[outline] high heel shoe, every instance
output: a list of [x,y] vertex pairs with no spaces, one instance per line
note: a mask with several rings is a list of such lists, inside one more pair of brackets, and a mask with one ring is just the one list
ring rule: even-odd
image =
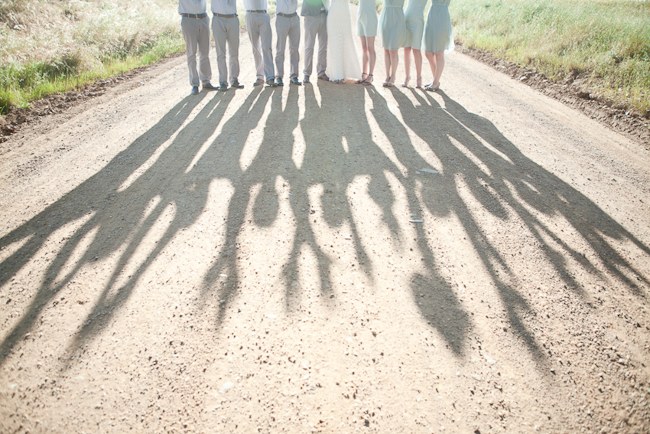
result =
[[356,84],[365,84],[366,80],[367,82],[368,74],[364,72],[365,73],[362,73],[361,79],[357,80]]
[[367,74],[366,80],[362,82],[362,84],[367,85],[372,85],[373,79],[373,74]]
[[438,90],[440,86],[440,83],[437,84],[431,83],[426,85],[425,84],[424,89],[425,91],[434,92]]
[[410,78],[411,77],[407,76],[404,81],[402,85],[402,87],[410,87],[408,86],[410,79]]

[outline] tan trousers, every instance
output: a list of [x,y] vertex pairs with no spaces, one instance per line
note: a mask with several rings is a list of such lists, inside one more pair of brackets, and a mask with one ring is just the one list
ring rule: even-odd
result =
[[277,41],[276,46],[275,64],[276,68],[276,77],[283,78],[284,74],[284,66],[286,45],[287,37],[289,40],[290,68],[290,77],[297,77],[298,75],[300,34],[300,20],[298,16],[286,17],[277,15],[276,20],[276,37]]
[[[189,80],[191,86],[197,86],[201,83],[205,83],[211,81],[211,68],[209,59],[210,37],[209,20],[207,16],[204,18],[199,18],[181,17],[181,30],[185,41],[186,49],[187,63],[189,71]],[[199,67],[197,72],[197,52],[199,59]]]
[[251,42],[256,71],[257,78],[263,78],[267,80],[272,80],[275,78],[272,52],[272,32],[270,22],[270,16],[266,13],[253,13],[246,13],[246,25],[249,37]]
[[[236,17],[223,17],[213,16],[212,23],[212,29],[216,47],[217,59],[217,64],[220,84],[232,83],[238,80],[240,70],[239,59],[239,47],[240,43],[239,34],[239,19]],[[226,54],[228,50],[228,63],[226,60]],[[227,76],[230,71],[230,77]]]
[[315,46],[316,38],[318,38],[319,44],[317,63],[316,67],[318,76],[324,74],[327,66],[327,14],[321,14],[317,16],[304,16],[304,38],[305,42],[304,71],[304,76],[310,76],[312,72],[313,55]]

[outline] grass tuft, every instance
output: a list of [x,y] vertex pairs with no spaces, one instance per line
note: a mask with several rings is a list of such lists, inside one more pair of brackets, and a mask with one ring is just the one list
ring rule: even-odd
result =
[[0,58],[4,60],[0,65],[0,114],[6,113],[13,107],[26,107],[30,102],[53,93],[63,92],[77,88],[95,80],[116,75],[138,67],[148,65],[168,56],[183,52],[184,46],[179,27],[176,0],[152,0],[144,3],[121,0],[46,2],[38,0],[1,0],[0,5]]
[[549,0],[542,2],[538,0],[453,0],[450,5],[457,38],[465,46],[489,51],[500,57],[520,65],[534,68],[551,79],[573,81],[588,92],[614,102],[617,106],[635,109],[642,113],[650,112],[650,0]]
[[[452,0],[451,9],[457,39],[466,46],[490,51],[497,56],[538,71],[554,80],[572,82],[590,93],[612,101],[618,106],[635,109],[647,115],[650,111],[650,0],[475,0]],[[0,103],[0,114],[5,113],[12,107],[24,107],[34,100],[50,93],[73,89],[97,78],[104,78],[155,62],[167,56],[182,52],[184,48],[177,15],[177,0],[152,0],[143,3],[124,0],[45,2],[41,0],[0,0]],[[275,2],[270,0],[269,7],[273,10]],[[378,11],[382,2],[377,0]]]

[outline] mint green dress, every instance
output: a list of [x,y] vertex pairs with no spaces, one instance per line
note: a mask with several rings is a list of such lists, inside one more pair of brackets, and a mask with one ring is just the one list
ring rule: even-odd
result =
[[378,22],[375,0],[360,0],[357,15],[357,35],[361,37],[375,37],[377,34]]
[[422,46],[423,51],[435,52],[448,51],[453,49],[454,45],[452,34],[452,26],[448,8],[450,0],[432,0],[426,22]]
[[403,9],[404,4],[404,0],[384,0],[383,8],[379,18],[383,48],[390,50],[396,50],[404,46],[404,39],[406,30],[405,25],[405,21]]
[[409,0],[405,12],[405,26],[406,30],[404,47],[408,47],[419,50],[421,49],[422,41],[424,30],[424,10],[427,0]]

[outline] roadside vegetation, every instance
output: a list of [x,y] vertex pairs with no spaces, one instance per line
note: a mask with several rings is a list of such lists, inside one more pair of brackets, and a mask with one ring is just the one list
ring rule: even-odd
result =
[[135,2],[128,0],[101,0],[95,1],[71,0],[52,2],[41,0],[1,0],[0,8],[0,116],[13,107],[25,107],[32,101],[54,93],[68,91],[98,79],[110,77],[135,68],[153,63],[163,58],[184,51],[184,45],[180,34],[176,0],[151,0],[143,2]]
[[535,70],[555,81],[572,83],[588,93],[610,101],[617,107],[634,109],[647,117],[650,117],[650,0],[452,0],[450,7],[457,40],[467,47],[488,51],[501,58]]
[[[587,93],[612,102],[617,107],[632,109],[650,117],[650,0],[452,0],[450,8],[454,23],[456,40],[466,47],[488,51],[498,57],[535,70],[553,80],[577,85]],[[150,0],[142,2],[127,0],[64,0],[53,2],[42,0],[0,0],[0,116],[14,107],[25,107],[32,101],[54,93],[71,90],[98,79],[110,77],[184,51],[177,10],[178,0]],[[269,1],[270,12],[274,11],[275,1]],[[240,10],[240,19],[243,25],[244,12]],[[379,11],[382,2],[377,0]]]

